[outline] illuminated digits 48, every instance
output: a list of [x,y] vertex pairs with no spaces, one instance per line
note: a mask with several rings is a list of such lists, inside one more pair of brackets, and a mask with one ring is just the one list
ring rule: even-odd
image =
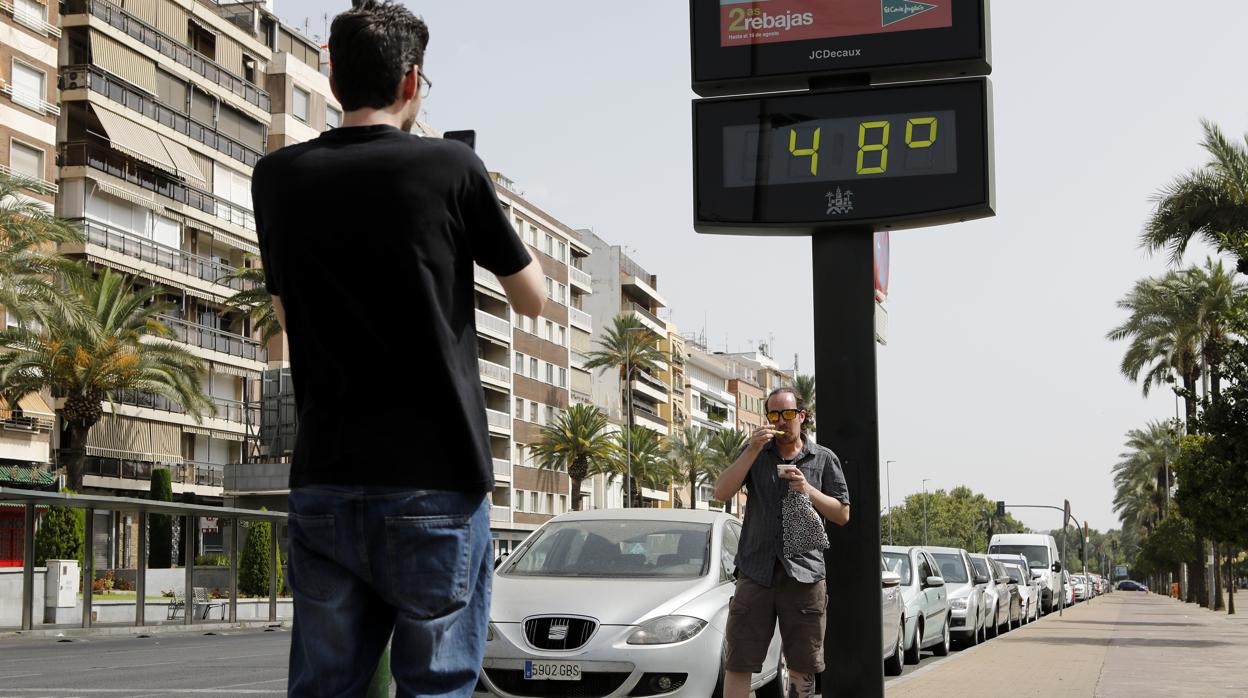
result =
[[[890,133],[890,125],[888,121],[878,121],[874,122],[863,122],[859,124],[858,152],[857,156],[856,171],[858,175],[881,174],[887,172],[888,158],[888,149]],[[880,152],[880,158],[879,165],[875,167],[864,167],[864,158],[866,154],[871,152]],[[871,144],[867,143],[868,132],[877,129],[882,129],[882,143]]]
[[797,133],[795,129],[790,129],[790,141],[789,148],[790,152],[794,157],[811,156],[810,175],[817,175],[818,165],[818,153],[820,146],[821,128],[816,128],[813,137],[813,143],[811,148],[805,148],[801,149],[797,148]]

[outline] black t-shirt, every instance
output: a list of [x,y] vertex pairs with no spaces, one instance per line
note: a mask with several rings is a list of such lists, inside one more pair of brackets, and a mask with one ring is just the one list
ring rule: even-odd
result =
[[336,128],[311,141],[288,147],[264,157],[253,170],[253,198],[267,287],[284,305],[299,423],[290,481],[291,488],[317,484],[366,485],[486,492],[494,485],[478,356],[474,306],[474,261],[500,277],[517,273],[532,259],[509,223],[481,160],[463,143],[418,137],[386,125]]

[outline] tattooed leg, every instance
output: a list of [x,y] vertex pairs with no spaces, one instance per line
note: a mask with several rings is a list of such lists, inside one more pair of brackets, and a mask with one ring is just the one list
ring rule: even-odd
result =
[[789,674],[790,681],[789,686],[789,695],[785,698],[812,698],[815,694],[815,683],[813,674],[801,673],[794,671],[790,671]]

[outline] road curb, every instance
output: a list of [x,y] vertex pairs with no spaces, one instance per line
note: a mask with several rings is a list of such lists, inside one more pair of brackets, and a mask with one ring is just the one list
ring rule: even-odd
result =
[[65,627],[43,628],[25,631],[12,631],[0,632],[0,640],[13,639],[46,639],[50,638],[72,640],[96,637],[154,635],[173,633],[202,633],[252,629],[265,629],[284,630],[290,627],[290,621],[273,623],[268,621],[245,621],[238,623],[210,623],[189,625],[173,624],[142,626],[117,626],[84,628],[78,627]]

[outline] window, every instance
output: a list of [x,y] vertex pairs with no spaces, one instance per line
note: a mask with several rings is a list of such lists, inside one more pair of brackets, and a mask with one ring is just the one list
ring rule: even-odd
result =
[[159,69],[156,72],[157,96],[160,102],[177,112],[185,114],[187,107],[187,82]]
[[12,64],[12,93],[13,101],[30,109],[41,112],[45,91],[46,78],[45,73],[21,62],[14,60]]
[[538,362],[537,358],[530,357],[529,362],[529,372],[528,377],[533,378],[531,379],[539,380]]
[[188,43],[193,50],[212,60],[216,59],[215,51],[216,35],[210,31],[196,20],[192,19],[188,21]]
[[340,127],[342,118],[342,113],[333,107],[327,106],[326,109],[326,130]]
[[529,402],[529,421],[533,423],[537,423],[539,418],[538,411],[538,403],[534,402]]
[[538,512],[538,499],[539,493],[532,491],[528,492],[529,496],[529,511],[534,513]]
[[563,513],[568,511],[568,495],[559,495],[559,513]]
[[567,285],[560,283],[557,286],[557,295],[555,296],[555,300],[560,303],[566,305],[567,303]]
[[521,490],[516,490],[515,492],[516,496],[514,500],[515,511],[520,512],[525,512],[525,491]]
[[554,365],[546,362],[545,367],[546,368],[545,375],[545,382],[553,385],[555,383],[554,374]]
[[243,79],[250,83],[256,84],[257,70],[257,59],[244,53],[242,61],[243,69]]
[[199,89],[192,89],[191,98],[190,116],[201,124],[212,127],[215,123],[215,99]]
[[558,386],[567,388],[567,369],[562,367],[558,368],[559,381]]
[[292,109],[292,114],[301,121],[308,122],[308,112],[310,97],[310,92],[296,86],[293,88]]
[[545,507],[545,511],[542,513],[554,513],[554,499],[555,495],[552,493],[547,493],[546,496]]
[[555,424],[557,421],[556,411],[554,407],[547,405],[546,407],[545,405],[546,421],[547,424]]
[[561,325],[557,325],[556,342],[561,346],[566,346],[566,328]]
[[549,256],[554,256],[554,239],[549,235],[544,235],[544,246],[543,251]]
[[557,252],[558,250],[557,258],[562,262],[567,263],[567,245],[562,241],[558,241],[557,246]]
[[46,7],[35,0],[16,0],[13,2],[15,19],[19,21],[25,20],[27,21],[41,23],[46,21]]
[[554,298],[554,282],[551,278],[547,277],[545,279],[546,292],[548,298]]
[[553,341],[553,327],[554,323],[546,319],[542,319],[543,329],[543,338],[549,341]]
[[524,358],[522,354],[516,351],[515,356],[515,372],[520,375],[524,375]]
[[15,174],[32,179],[43,180],[43,151],[15,140],[11,142],[10,159],[10,167]]
[[514,405],[515,414],[515,418],[519,419],[523,419],[524,415],[524,400],[520,398],[515,398]]

